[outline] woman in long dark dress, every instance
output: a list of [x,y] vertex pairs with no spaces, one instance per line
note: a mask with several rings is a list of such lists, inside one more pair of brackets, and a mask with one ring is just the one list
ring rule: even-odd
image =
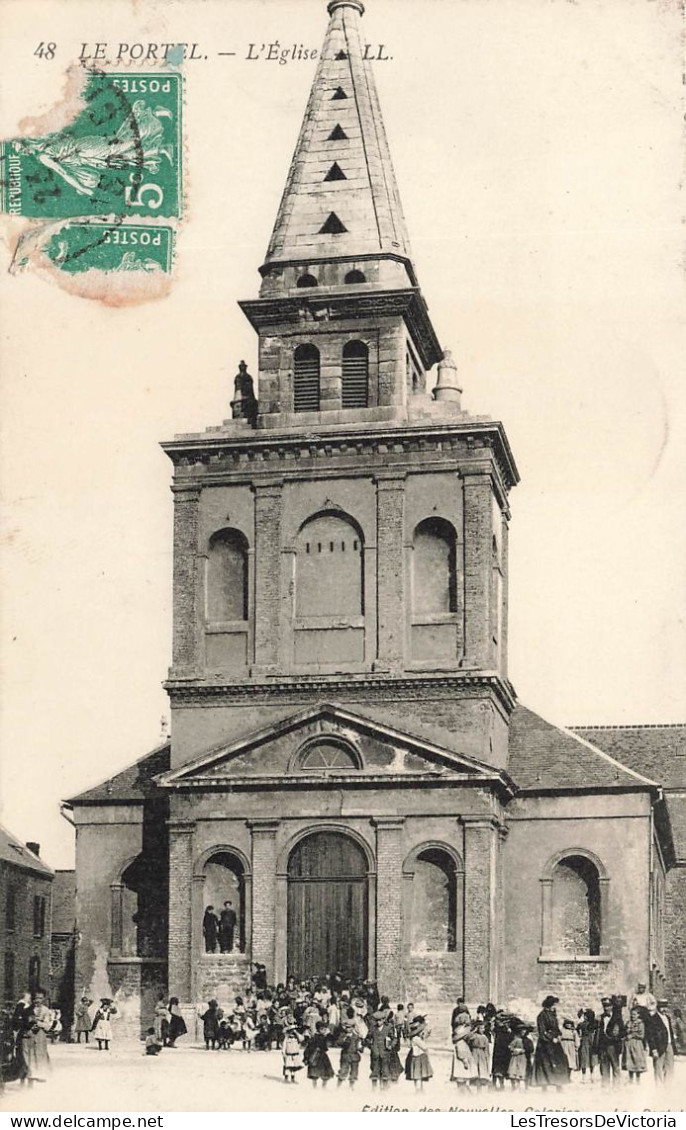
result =
[[329,1038],[330,1034],[327,1025],[322,1021],[318,1021],[316,1025],[314,1034],[310,1036],[305,1048],[304,1060],[307,1065],[307,1074],[316,1088],[317,1081],[321,1080],[323,1088],[334,1075],[333,1068],[328,1053],[330,1042]]
[[542,1009],[537,1018],[538,1041],[536,1045],[534,1075],[535,1083],[545,1088],[550,1085],[559,1088],[569,1081],[569,1065],[561,1043],[561,1033],[555,1007],[559,998],[552,996],[547,996],[542,1003]]
[[169,1012],[171,1016],[169,1024],[169,1031],[167,1047],[172,1048],[176,1048],[176,1040],[187,1032],[187,1027],[183,1018],[179,1005],[179,999],[175,997],[171,997],[169,1001]]

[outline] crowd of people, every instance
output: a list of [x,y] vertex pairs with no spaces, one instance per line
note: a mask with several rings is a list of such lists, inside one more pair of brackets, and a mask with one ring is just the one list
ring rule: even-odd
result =
[[[427,1017],[418,1012],[413,1003],[394,1003],[371,981],[349,983],[339,974],[317,980],[269,986],[265,965],[254,965],[249,987],[224,1008],[213,998],[199,1010],[206,1050],[281,1051],[284,1082],[296,1083],[301,1069],[316,1088],[335,1078],[338,1086],[355,1087],[367,1052],[371,1085],[384,1089],[404,1078],[421,1089],[433,1076],[428,1044],[431,1033]],[[686,1054],[686,1028],[679,1008],[672,1010],[639,983],[633,996],[603,996],[598,1010],[581,1006],[573,1016],[560,1013],[558,998],[551,994],[543,1000],[535,1023],[488,1002],[472,1010],[459,998],[451,1013],[449,1033],[435,1033],[431,1044],[453,1045],[449,1079],[460,1089],[543,1087],[561,1088],[571,1081],[590,1082],[599,1077],[603,1084],[636,1083],[650,1070],[659,1084],[669,1080],[676,1054]],[[14,1008],[11,1023],[19,1080],[30,1083],[45,1080],[49,1064],[48,1044],[62,1036],[60,1010],[50,1008],[45,992],[24,993]],[[75,1008],[73,1040],[88,1043],[91,1035],[99,1050],[109,1050],[117,1008],[110,998],[102,997],[98,1006],[85,994]],[[165,1048],[173,1049],[188,1030],[177,997],[160,998],[144,1040],[146,1055],[158,1055]]]
[[[421,1088],[433,1075],[426,1042],[431,1034],[427,1017],[417,1013],[413,1003],[393,1003],[370,981],[349,985],[339,974],[319,980],[268,986],[265,966],[257,965],[249,989],[224,1008],[213,998],[200,1011],[206,1050],[281,1050],[284,1080],[291,1084],[302,1069],[315,1086],[336,1078],[338,1084],[356,1085],[364,1052],[369,1051],[369,1076],[373,1086],[384,1088],[404,1077]],[[588,1007],[579,1008],[574,1017],[558,1014],[559,999],[552,994],[543,999],[535,1024],[490,1003],[480,1005],[472,1012],[460,998],[452,1012],[449,1035],[452,1045],[450,1078],[460,1089],[547,1087],[561,1088],[571,1081],[590,1082],[599,1077],[603,1083],[638,1082],[650,1066],[658,1083],[669,1079],[677,1053],[686,1054],[686,1030],[679,1008],[673,1014],[640,983],[630,1001],[624,996],[602,997],[598,1013]],[[338,1070],[334,1069],[335,1052],[338,1056]]]

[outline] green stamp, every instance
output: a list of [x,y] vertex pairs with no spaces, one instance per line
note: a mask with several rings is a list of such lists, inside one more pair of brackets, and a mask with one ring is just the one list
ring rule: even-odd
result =
[[170,226],[153,224],[113,223],[86,220],[68,222],[48,240],[43,252],[58,268],[72,273],[83,272],[93,268],[108,272],[138,271],[170,273],[172,267],[174,231]]
[[21,216],[46,219],[103,215],[138,218],[157,216],[179,217],[182,205],[182,76],[160,71],[142,74],[89,72],[83,95],[84,107],[66,128],[42,138],[21,138],[0,142],[0,211]]

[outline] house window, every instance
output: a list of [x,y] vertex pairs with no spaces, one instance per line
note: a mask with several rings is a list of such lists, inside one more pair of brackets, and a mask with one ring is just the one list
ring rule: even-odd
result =
[[17,888],[13,885],[9,885],[6,891],[5,918],[7,931],[13,931],[16,927],[17,905]]
[[356,408],[367,407],[368,399],[368,383],[369,353],[367,345],[361,341],[350,341],[344,346],[342,357],[342,408]]
[[34,937],[40,938],[44,937],[45,931],[46,907],[46,898],[42,896],[36,895],[33,901],[33,931]]
[[4,1002],[9,1003],[14,1001],[16,996],[15,977],[15,958],[14,953],[10,951],[6,951],[4,957]]
[[453,613],[457,611],[456,556],[456,539],[455,530],[449,522],[439,518],[428,518],[416,527],[413,545],[413,611],[415,616]]
[[31,993],[36,992],[40,986],[40,978],[41,964],[39,955],[34,955],[29,959],[28,968],[28,988]]
[[297,346],[294,352],[293,403],[295,412],[319,411],[320,406],[320,356],[319,351],[314,345],[307,343]]
[[246,539],[240,531],[233,529],[223,529],[212,535],[209,545],[207,573],[207,618],[212,622],[233,621],[242,621],[248,619],[248,547]]

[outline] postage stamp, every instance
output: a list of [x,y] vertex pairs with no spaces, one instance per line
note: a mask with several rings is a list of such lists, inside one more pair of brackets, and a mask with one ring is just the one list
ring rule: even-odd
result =
[[139,74],[90,71],[82,94],[83,108],[69,125],[58,132],[42,137],[15,138],[0,143],[0,210],[13,215],[43,219],[111,215],[136,218],[181,216],[182,200],[182,76],[176,73],[158,72]]
[[170,272],[172,267],[174,230],[170,226],[128,223],[119,225],[97,221],[74,221],[68,222],[47,241],[43,251],[53,263],[62,270],[74,273],[87,271],[93,268],[109,272],[120,271]]

